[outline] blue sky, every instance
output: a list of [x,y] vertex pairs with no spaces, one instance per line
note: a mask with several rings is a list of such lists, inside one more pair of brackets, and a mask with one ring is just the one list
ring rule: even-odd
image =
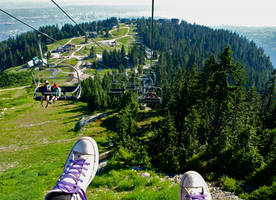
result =
[[[209,26],[224,25],[256,26],[276,26],[276,0],[188,0],[155,0],[156,8],[155,7],[156,16],[165,17],[169,18],[174,17],[180,18],[192,23],[196,23]],[[146,5],[150,6],[152,0],[79,0],[57,0],[55,1],[61,5],[77,4],[108,5]],[[0,0],[0,7],[5,7],[10,6],[18,8],[29,5],[36,6],[53,6],[50,0],[16,0],[10,1],[4,0]]]

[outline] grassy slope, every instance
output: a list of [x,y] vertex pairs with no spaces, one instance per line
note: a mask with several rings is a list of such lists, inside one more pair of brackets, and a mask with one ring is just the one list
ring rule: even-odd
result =
[[[5,107],[4,115],[1,114],[0,123],[0,187],[1,199],[20,200],[42,199],[46,192],[52,188],[62,171],[67,155],[73,144],[80,136],[90,136],[96,139],[101,153],[109,149],[108,135],[113,134],[102,124],[102,120],[90,124],[82,131],[76,133],[73,129],[76,123],[82,115],[87,114],[85,110],[85,104],[79,102],[74,104],[67,102],[58,102],[47,109],[41,108],[39,102],[32,101],[32,90],[25,89],[0,92],[0,106],[1,112]],[[177,199],[178,191],[178,186],[166,181],[161,182],[157,175],[151,172],[151,178],[144,178],[139,176],[138,172],[127,169],[123,166],[112,166],[112,162],[103,172],[94,179],[87,192],[88,199]]]
[[56,42],[52,44],[48,45],[47,46],[48,51],[49,51],[53,50],[60,46],[64,45],[71,39],[69,38],[70,39],[66,38],[68,39],[63,39]]
[[118,29],[116,30],[117,29],[113,30],[112,31],[113,38],[120,37],[126,35],[128,31],[128,28],[126,27],[120,27],[119,31]]

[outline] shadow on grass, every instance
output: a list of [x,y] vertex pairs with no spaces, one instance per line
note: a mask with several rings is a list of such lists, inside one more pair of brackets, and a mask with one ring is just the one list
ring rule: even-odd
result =
[[[86,115],[91,114],[91,110],[90,112],[87,108],[87,106],[83,105],[78,105],[80,106],[75,107],[77,108],[69,109],[61,112],[64,113],[76,113],[80,112],[83,114],[81,115]],[[71,104],[64,104],[60,105],[57,106],[64,106],[69,105]]]
[[160,127],[160,122],[150,122],[152,123],[148,124],[140,126],[141,127],[137,129],[136,136],[141,137],[147,136],[146,135],[149,131],[153,131],[159,128],[157,127]]
[[144,112],[140,112],[138,113],[137,122],[145,121],[150,118],[158,116],[158,112],[154,111],[156,110],[150,110],[152,111]]
[[101,124],[99,125],[102,127],[106,128],[106,129],[111,131],[115,131],[115,125],[117,121],[118,118],[117,115],[113,115],[113,116],[107,118],[103,120]]

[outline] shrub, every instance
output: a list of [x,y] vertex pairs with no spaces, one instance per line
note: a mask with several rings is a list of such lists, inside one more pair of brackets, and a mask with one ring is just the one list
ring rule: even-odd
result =
[[249,200],[260,200],[258,199],[267,200],[276,199],[276,182],[272,182],[274,183],[270,186],[263,186],[251,193],[249,197]]
[[0,88],[21,86],[26,85],[31,85],[32,83],[32,79],[31,74],[32,73],[23,71],[23,72],[14,73],[8,72],[10,73],[5,72],[1,73],[0,76]]
[[225,190],[237,193],[241,193],[242,192],[242,188],[240,186],[239,182],[234,179],[227,176],[224,176],[220,178],[220,182],[222,183],[220,183],[223,189],[225,189]]

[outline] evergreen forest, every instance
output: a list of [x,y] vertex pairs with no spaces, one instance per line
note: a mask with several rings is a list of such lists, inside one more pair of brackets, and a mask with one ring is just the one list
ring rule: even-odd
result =
[[[157,111],[153,115],[161,116],[162,120],[152,124],[143,133],[137,125],[139,114],[139,105],[136,100],[136,94],[131,92],[120,95],[108,95],[108,90],[111,86],[114,73],[105,76],[101,81],[99,77],[83,81],[83,86],[85,90],[82,100],[86,101],[90,110],[116,109],[120,115],[115,116],[113,129],[116,134],[112,139],[118,151],[124,151],[130,154],[126,157],[120,156],[126,163],[137,164],[149,169],[154,169],[170,174],[175,174],[190,170],[195,170],[230,182],[230,190],[237,193],[244,199],[274,199],[276,194],[275,188],[276,169],[275,165],[276,151],[276,100],[275,92],[276,70],[273,70],[269,57],[265,56],[262,49],[257,48],[255,44],[233,33],[190,24],[183,22],[179,25],[167,22],[155,22],[153,46],[159,59],[152,69],[156,74],[158,86],[163,88],[162,104],[158,105],[148,105]],[[137,30],[142,42],[150,47],[150,21],[145,19],[137,19]],[[115,52],[105,53],[105,60],[119,58],[124,54],[117,52],[118,56],[113,56]],[[139,50],[141,44],[137,44]],[[134,70],[131,75],[135,76]],[[137,62],[136,67],[141,63]]]

